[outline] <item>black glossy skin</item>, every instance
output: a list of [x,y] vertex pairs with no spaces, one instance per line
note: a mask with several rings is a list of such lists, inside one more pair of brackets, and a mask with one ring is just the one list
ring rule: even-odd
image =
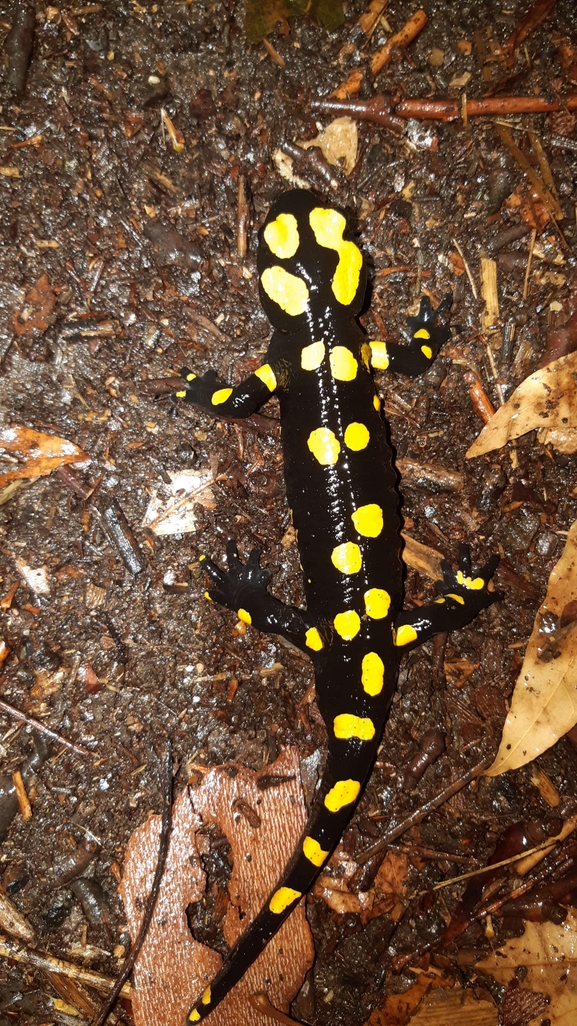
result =
[[[463,551],[457,575],[446,563],[440,599],[415,611],[402,612],[402,572],[396,476],[371,372],[370,358],[376,359],[355,319],[363,301],[367,281],[363,262],[354,291],[340,302],[331,284],[340,257],[335,249],[320,245],[311,226],[316,211],[329,211],[311,192],[297,190],[283,194],[272,208],[260,232],[258,262],[262,303],[275,329],[264,364],[275,374],[266,384],[256,372],[215,404],[211,397],[225,387],[212,372],[196,379],[185,369],[186,389],[178,395],[214,413],[236,417],[248,416],[276,390],[280,402],[286,488],[297,537],[305,585],[306,611],[287,607],[267,593],[269,572],[261,569],[256,549],[243,565],[232,542],[227,549],[228,572],[203,559],[213,586],[210,597],[234,610],[260,630],[281,634],[304,650],[314,661],[317,702],[328,729],[329,745],[326,766],[304,834],[276,890],[289,887],[296,894],[279,913],[265,907],[238,942],[202,1000],[190,1011],[189,1022],[205,1018],[240,978],[321,871],[320,855],[314,863],[303,851],[303,838],[313,838],[328,859],[353,813],[373,763],[394,690],[400,653],[438,632],[462,626],[497,597],[485,588],[495,566],[493,560],[472,580],[467,551]],[[413,340],[407,345],[386,347],[391,368],[411,375],[424,372],[448,337],[447,325],[424,297],[418,317],[409,320]],[[279,266],[306,283],[310,295],[305,309],[294,314],[281,309],[263,285],[263,271]],[[292,215],[298,227],[298,248],[288,258],[272,254],[264,232],[279,216]],[[309,447],[310,434],[320,428],[333,432],[340,448],[334,462],[323,464]],[[381,507],[383,528],[359,532],[351,514],[368,505]],[[326,353],[317,368],[303,369],[302,349],[322,341]],[[384,667],[382,689],[373,673],[368,689],[363,682],[363,660],[367,653]],[[330,557],[334,549],[347,543],[354,547],[352,562],[340,570]],[[325,799],[344,780],[347,801],[339,808],[326,808]],[[333,372],[330,358],[337,346],[347,368],[356,366],[353,377]],[[335,617],[343,613],[357,614],[358,624],[337,630]],[[366,606],[365,595],[375,589],[386,593],[390,602]],[[356,436],[352,448],[344,442],[349,424],[365,426]]]

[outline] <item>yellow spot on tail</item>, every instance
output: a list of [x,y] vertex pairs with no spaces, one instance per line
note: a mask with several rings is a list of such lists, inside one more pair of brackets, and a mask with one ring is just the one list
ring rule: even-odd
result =
[[199,1021],[201,1017],[199,1012],[195,1009],[193,1009],[189,1016],[189,1021],[194,1022]]
[[335,629],[342,639],[346,641],[352,640],[358,633],[361,625],[359,616],[357,612],[353,610],[349,610],[338,614],[334,617],[334,625]]
[[457,583],[463,586],[470,590],[482,590],[485,586],[485,582],[482,577],[472,578],[469,576],[465,577],[462,571],[460,569],[457,573]]
[[310,434],[308,440],[308,445],[309,449],[322,466],[326,466],[333,465],[337,462],[341,447],[340,443],[332,430],[323,427],[313,430]]
[[302,897],[302,892],[289,887],[281,887],[275,892],[270,900],[269,905],[270,911],[276,914],[280,914],[287,908],[297,899]]
[[331,560],[334,566],[341,572],[345,574],[353,574],[358,572],[362,566],[362,556],[360,548],[356,543],[347,542],[335,547],[331,554]]
[[424,345],[422,346],[421,347],[421,351],[425,356],[428,359],[432,359],[433,353],[432,349],[430,346]]
[[369,343],[371,351],[371,361],[373,368],[385,370],[388,369],[390,361],[386,343],[379,341],[372,341]]
[[332,375],[335,379],[345,381],[351,381],[356,377],[358,368],[358,362],[349,349],[344,346],[335,346],[331,351],[329,355],[329,362]]
[[186,380],[190,382],[191,381],[195,380],[197,376],[195,373],[191,372],[186,375]]
[[381,401],[379,397],[380,396],[375,395],[373,399],[373,404],[376,411],[379,412],[381,408]]
[[334,209],[317,207],[312,210],[309,216],[309,221],[317,242],[322,247],[335,250],[338,254],[339,260],[331,285],[333,293],[338,302],[345,306],[350,305],[354,299],[358,290],[363,260],[361,252],[354,243],[343,239],[343,234],[346,227],[346,219],[340,212]]
[[252,618],[249,612],[242,608],[238,608],[237,613],[238,619],[244,622],[249,625],[252,624]]
[[322,363],[324,358],[326,349],[325,344],[321,341],[317,341],[303,348],[301,352],[301,367],[305,370],[316,370]]
[[418,636],[415,629],[410,624],[400,625],[396,632],[395,644],[398,648],[416,641]]
[[177,391],[175,394],[177,398],[183,398],[187,395],[186,390],[182,391]]
[[465,603],[465,599],[461,596],[454,593],[446,593],[446,598],[450,598],[454,600],[458,603],[462,605],[466,604]]
[[211,398],[211,403],[214,405],[218,405],[222,404],[228,400],[233,391],[233,388],[223,388],[214,392]]
[[384,664],[380,656],[374,652],[369,652],[363,657],[362,664],[362,673],[361,680],[364,691],[371,696],[375,696],[381,693],[384,683]]
[[347,740],[353,738],[357,738],[362,741],[369,741],[373,739],[375,735],[375,726],[370,718],[365,718],[350,714],[340,714],[334,718],[334,734],[336,738]]
[[358,533],[366,537],[378,537],[383,530],[384,522],[382,507],[375,503],[371,503],[357,508],[351,515],[354,526]]
[[368,616],[375,619],[380,619],[387,616],[390,608],[391,600],[390,594],[385,589],[373,588],[365,592],[364,597],[366,611]]
[[299,316],[307,309],[309,298],[309,290],[303,279],[291,274],[276,264],[275,266],[265,269],[261,277],[261,284],[265,294],[285,312],[291,316]]
[[276,219],[268,224],[263,233],[264,238],[271,252],[280,259],[290,259],[296,252],[300,243],[297,221],[293,214],[287,213],[280,213]]
[[277,388],[277,382],[275,374],[269,364],[265,364],[258,368],[254,372],[255,376],[261,380],[272,393]]
[[310,836],[306,836],[303,842],[303,852],[306,858],[315,866],[320,867],[328,856],[329,852],[321,849],[319,842]]
[[350,779],[337,781],[324,798],[324,804],[328,811],[335,813],[345,806],[356,801],[361,789],[361,784],[357,781]]
[[419,339],[430,339],[430,334],[427,329],[422,328],[415,332],[413,337]]
[[324,647],[322,639],[317,628],[313,627],[306,631],[305,638],[306,646],[310,648],[314,651],[320,651]]
[[201,1001],[202,1004],[206,1005],[210,1004],[211,998],[211,988],[212,987],[208,986],[202,996]]
[[346,447],[354,451],[359,451],[363,449],[368,445],[370,438],[370,432],[364,424],[357,422],[352,422],[347,427],[344,434],[344,440]]

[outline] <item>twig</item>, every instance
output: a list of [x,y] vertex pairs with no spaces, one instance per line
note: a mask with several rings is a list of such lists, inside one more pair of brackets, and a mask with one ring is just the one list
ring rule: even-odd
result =
[[131,951],[127,957],[116,982],[93,1026],[103,1026],[121,993],[123,987],[132,971],[145,939],[151,922],[158,896],[168,851],[172,814],[172,751],[171,744],[167,740],[163,768],[163,802],[158,857],[154,877],[140,929]]
[[[459,99],[433,100],[422,98],[408,98],[395,105],[389,97],[379,94],[367,101],[319,100],[311,102],[311,109],[343,115],[347,115],[357,120],[364,120],[395,129],[401,119],[429,119],[447,122],[462,120],[462,107]],[[494,97],[477,100],[467,97],[466,112],[468,118],[479,116],[504,116],[528,113],[546,113],[564,110],[577,110],[577,95],[561,97],[555,101],[548,101],[542,98],[526,96]]]
[[529,276],[530,274],[535,244],[537,235],[537,229],[533,229],[529,247],[529,251],[526,271],[523,290],[523,300],[527,300],[529,281]]
[[455,237],[451,241],[457,250],[463,262],[464,267],[471,286],[472,292],[475,299],[478,299],[478,294],[474,280],[470,268],[459,243]]
[[274,1007],[271,1003],[267,995],[263,992],[249,995],[249,1002],[253,1008],[272,1019],[287,1026],[299,1026],[299,1023]]
[[43,733],[67,748],[85,757],[91,758],[95,755],[84,748],[65,739],[64,737],[41,722],[33,718],[28,716],[19,710],[0,699],[0,709],[16,719],[29,725],[39,732]]
[[[87,970],[70,963],[19,945],[2,937],[0,941],[0,957],[6,958],[12,961],[44,970],[51,973],[63,975],[76,980],[99,991],[106,992],[112,985],[113,981],[109,977],[91,970]],[[121,997],[130,998],[131,988],[129,984],[123,984]]]
[[428,19],[426,12],[421,9],[415,12],[408,20],[399,32],[392,35],[384,46],[378,49],[371,57],[371,71],[373,75],[378,74],[387,63],[391,60],[394,50],[406,47],[422,30],[426,26]]

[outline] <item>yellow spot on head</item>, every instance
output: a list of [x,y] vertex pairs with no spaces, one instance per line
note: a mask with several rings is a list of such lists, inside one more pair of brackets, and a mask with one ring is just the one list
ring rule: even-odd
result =
[[386,343],[379,341],[372,341],[369,343],[371,351],[371,361],[373,368],[387,370],[390,362]]
[[197,376],[195,373],[191,372],[186,375],[186,379],[187,381],[191,381],[195,380]]
[[361,680],[364,691],[371,696],[375,696],[381,693],[384,683],[384,663],[378,654],[374,652],[369,652],[363,657],[362,664],[362,675]]
[[347,542],[335,547],[331,554],[331,560],[334,566],[340,571],[345,574],[353,574],[358,572],[362,566],[362,557],[360,547],[355,543]]
[[255,376],[261,380],[272,393],[277,388],[277,382],[275,374],[269,364],[265,364],[255,370]]
[[375,503],[371,503],[357,508],[351,515],[354,526],[358,533],[366,537],[378,537],[382,531],[384,524],[382,507]]
[[360,618],[357,612],[353,610],[349,610],[338,614],[334,617],[334,626],[336,631],[343,640],[348,641],[352,640],[358,633],[361,625]]
[[350,714],[340,714],[334,718],[334,734],[336,738],[347,740],[353,738],[357,738],[363,741],[369,741],[373,739],[375,735],[375,727],[371,719],[367,717],[365,718]]
[[368,445],[370,438],[370,432],[364,424],[357,422],[352,422],[347,427],[344,434],[344,440],[346,447],[354,451],[359,451],[363,449]]
[[242,608],[238,608],[237,613],[238,619],[244,622],[249,625],[252,624],[252,618],[249,612]]
[[319,842],[310,836],[306,836],[303,842],[303,852],[306,858],[315,866],[320,867],[326,859],[329,853],[321,848]]
[[189,1016],[189,1020],[192,1022],[196,1022],[200,1020],[201,1016],[197,1009],[193,1009]]
[[185,397],[187,393],[185,389],[184,391],[179,391],[175,393],[176,397],[179,398],[183,398]]
[[380,619],[387,616],[390,608],[391,598],[389,594],[386,590],[377,588],[372,588],[365,592],[364,597],[366,611],[368,616],[375,619]]
[[466,604],[465,603],[465,599],[461,596],[453,593],[447,593],[445,597],[453,599],[453,600],[462,605]]
[[318,368],[323,361],[325,354],[325,344],[321,341],[317,341],[303,348],[301,352],[301,367],[305,370],[314,370]]
[[350,779],[337,781],[327,794],[324,800],[325,807],[331,812],[337,812],[343,807],[356,801],[361,789],[361,784],[357,781]]
[[433,353],[432,349],[430,346],[426,345],[422,345],[421,347],[421,351],[425,356],[428,359],[432,359]]
[[339,261],[331,285],[333,293],[338,302],[345,306],[351,305],[358,291],[363,260],[361,252],[355,244],[342,238],[346,225],[346,220],[340,212],[334,209],[317,207],[313,209],[309,216],[309,222],[319,246],[334,250],[338,253]]
[[276,219],[268,224],[264,230],[264,238],[271,252],[280,259],[290,259],[296,252],[299,245],[299,236],[297,220],[291,213],[280,213]]
[[410,624],[401,625],[398,629],[397,628],[395,643],[398,648],[416,641],[418,636],[416,631]]
[[378,395],[375,394],[374,398],[373,399],[373,404],[376,411],[379,412],[381,408],[381,401]]
[[340,444],[333,431],[327,428],[318,428],[311,432],[308,439],[308,448],[322,466],[326,466],[333,465],[337,462],[341,447]]
[[309,299],[309,290],[304,280],[290,273],[277,265],[266,269],[261,276],[261,283],[265,294],[285,312],[291,316],[298,316],[304,313],[307,308]]
[[336,380],[351,381],[356,377],[358,368],[358,362],[349,349],[344,346],[337,345],[331,351],[329,355],[329,361],[332,375]]
[[322,639],[317,628],[313,627],[308,629],[306,632],[305,637],[306,646],[315,651],[320,651],[324,647]]
[[415,332],[413,337],[417,339],[430,339],[430,334],[427,329],[422,328]]
[[211,988],[212,987],[208,986],[202,996],[201,1001],[202,1004],[206,1005],[210,1004],[211,998]]
[[269,910],[276,914],[280,914],[296,900],[302,897],[302,892],[289,887],[280,887],[273,895],[269,903]]
[[220,389],[214,392],[211,398],[211,403],[214,405],[218,405],[222,404],[228,400],[233,391],[233,389],[229,387]]

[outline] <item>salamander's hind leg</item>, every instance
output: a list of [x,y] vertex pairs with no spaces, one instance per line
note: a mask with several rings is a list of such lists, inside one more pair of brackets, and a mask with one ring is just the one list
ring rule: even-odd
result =
[[207,592],[206,596],[234,611],[240,619],[262,631],[281,635],[311,656],[323,649],[325,643],[317,629],[308,618],[304,611],[285,604],[275,598],[267,591],[270,578],[270,571],[260,566],[260,549],[253,549],[245,564],[240,559],[236,543],[230,540],[227,545],[227,571],[222,570],[206,556],[200,556],[200,562],[215,586]]
[[444,560],[441,565],[443,580],[438,584],[439,596],[433,603],[410,611],[402,611],[398,616],[396,622],[396,645],[405,649],[412,649],[436,633],[459,629],[467,624],[483,609],[502,598],[502,592],[489,590],[487,586],[493,575],[499,560],[498,556],[492,556],[482,568],[473,575],[469,546],[464,544],[459,547],[458,569],[456,572],[448,561]]

